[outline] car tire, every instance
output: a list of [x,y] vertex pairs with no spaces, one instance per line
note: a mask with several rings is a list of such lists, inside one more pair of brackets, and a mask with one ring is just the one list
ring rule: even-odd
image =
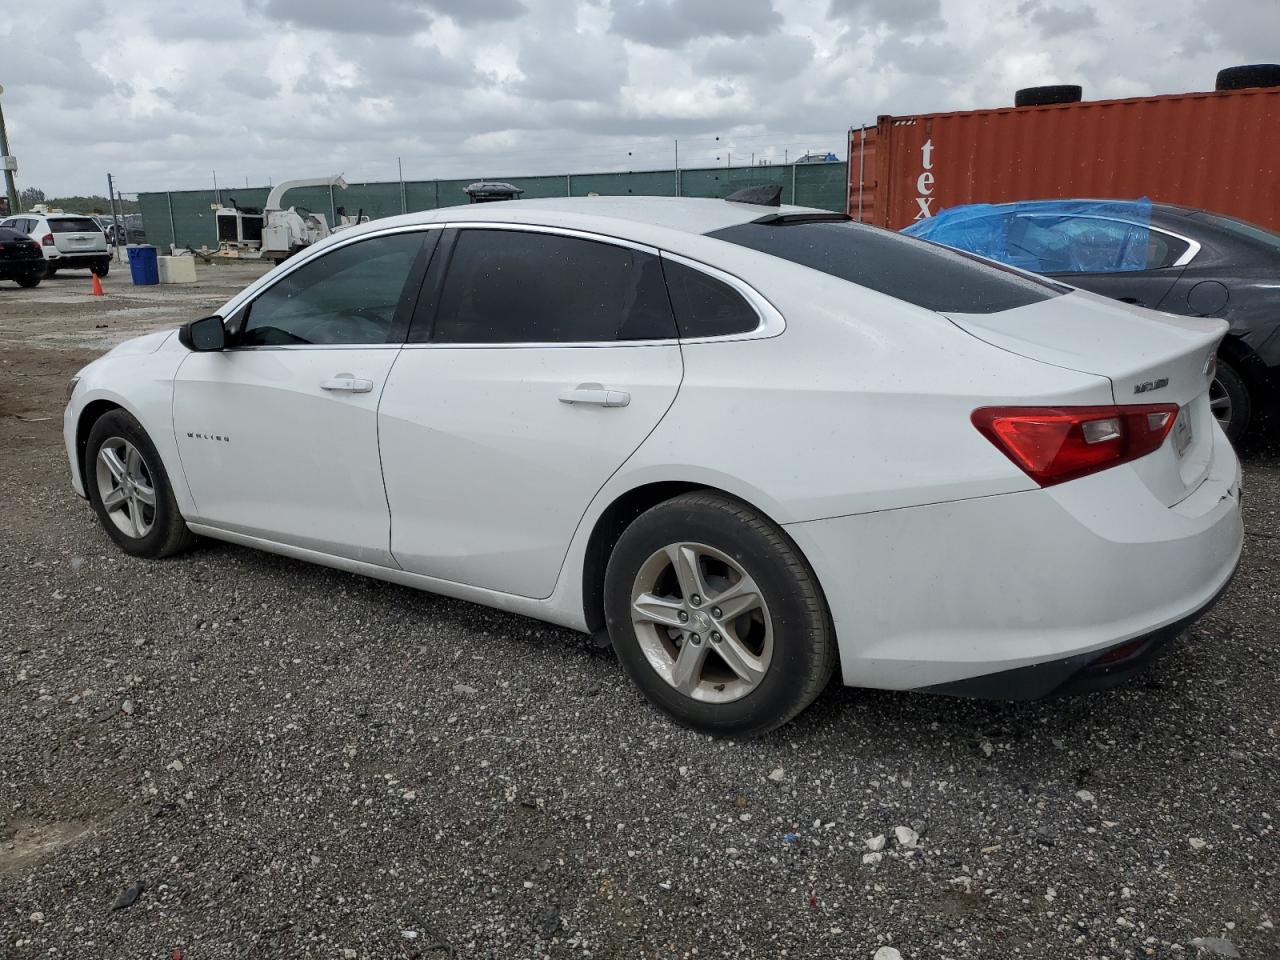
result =
[[1015,107],[1029,106],[1049,105],[1079,102],[1082,98],[1082,87],[1078,85],[1048,85],[1020,89],[1015,92]]
[[101,278],[108,277],[110,265],[108,261],[91,266],[91,272]]
[[1252,400],[1245,382],[1233,366],[1219,357],[1217,363],[1215,376],[1210,386],[1210,409],[1233,445],[1244,436],[1252,418]]
[[[181,552],[194,544],[196,537],[189,531],[176,503],[170,482],[159,454],[146,432],[134,417],[125,411],[116,409],[101,416],[90,429],[83,468],[84,483],[92,506],[107,533],[122,550],[136,557],[161,558]],[[104,450],[110,451],[115,460],[104,454]]]
[[784,530],[745,504],[708,490],[684,494],[648,509],[624,530],[610,556],[605,575],[605,613],[612,644],[625,671],[651,702],[681,725],[712,734],[744,738],[761,735],[789,721],[807,707],[828,683],[836,662],[836,646],[829,612],[815,574]]
[[43,277],[40,275],[27,275],[14,278],[22,288],[33,288],[39,285]]
[[1243,65],[1225,68],[1219,71],[1216,76],[1215,90],[1222,91],[1280,86],[1280,63]]

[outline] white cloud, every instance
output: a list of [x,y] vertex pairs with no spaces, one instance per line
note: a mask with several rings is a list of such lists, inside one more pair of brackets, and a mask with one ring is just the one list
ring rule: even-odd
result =
[[229,0],[197,8],[164,0],[62,0],[23,8],[20,18],[0,18],[0,81],[20,186],[38,186],[51,195],[102,190],[109,169],[127,191],[208,186],[214,169],[227,184],[342,172],[351,180],[392,179],[400,156],[409,178],[578,172],[667,166],[679,137],[682,166],[827,149],[842,153],[846,128],[884,114],[1010,105],[1016,88],[1044,83],[1081,83],[1089,99],[1209,88],[1220,67],[1275,57],[1268,45],[1280,22],[1276,0],[1238,0],[1226,18],[1212,0],[1137,0],[1117,5],[1088,0],[582,0]]

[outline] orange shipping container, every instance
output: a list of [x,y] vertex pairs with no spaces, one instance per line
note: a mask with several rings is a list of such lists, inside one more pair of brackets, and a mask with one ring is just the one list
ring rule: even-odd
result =
[[1280,231],[1280,87],[897,117],[881,116],[874,126],[849,131],[849,214],[855,219],[897,229],[943,208],[970,203],[1066,198],[1140,198],[1206,208]]

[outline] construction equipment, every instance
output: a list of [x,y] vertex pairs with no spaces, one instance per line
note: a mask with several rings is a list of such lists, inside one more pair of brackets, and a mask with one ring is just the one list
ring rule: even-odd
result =
[[266,259],[280,263],[307,246],[343,229],[370,220],[361,210],[354,216],[347,216],[343,207],[336,208],[337,222],[331,227],[324,214],[298,206],[282,207],[283,196],[290,190],[305,187],[336,187],[345,191],[348,185],[341,175],[326,177],[285,181],[273,187],[263,208],[241,207],[231,198],[231,206],[211,205],[215,213],[219,240],[218,256],[231,258]]

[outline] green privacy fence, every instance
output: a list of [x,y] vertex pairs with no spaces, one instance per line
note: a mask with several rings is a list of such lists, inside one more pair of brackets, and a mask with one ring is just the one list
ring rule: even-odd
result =
[[[371,219],[468,203],[465,186],[482,178],[507,181],[523,189],[523,199],[592,195],[682,196],[721,198],[743,187],[772,184],[783,186],[783,202],[836,211],[845,210],[847,191],[847,164],[828,163],[686,169],[672,170],[619,173],[595,173],[521,177],[476,177],[448,180],[353,183],[345,190],[311,187],[294,189],[285,194],[284,203],[321,213],[333,224],[338,206],[352,216],[361,209]],[[226,205],[233,199],[239,206],[262,207],[269,193],[268,187],[208,190],[139,193],[139,200],[148,242],[166,250],[170,244],[193,248],[218,246],[212,205],[219,199]]]

